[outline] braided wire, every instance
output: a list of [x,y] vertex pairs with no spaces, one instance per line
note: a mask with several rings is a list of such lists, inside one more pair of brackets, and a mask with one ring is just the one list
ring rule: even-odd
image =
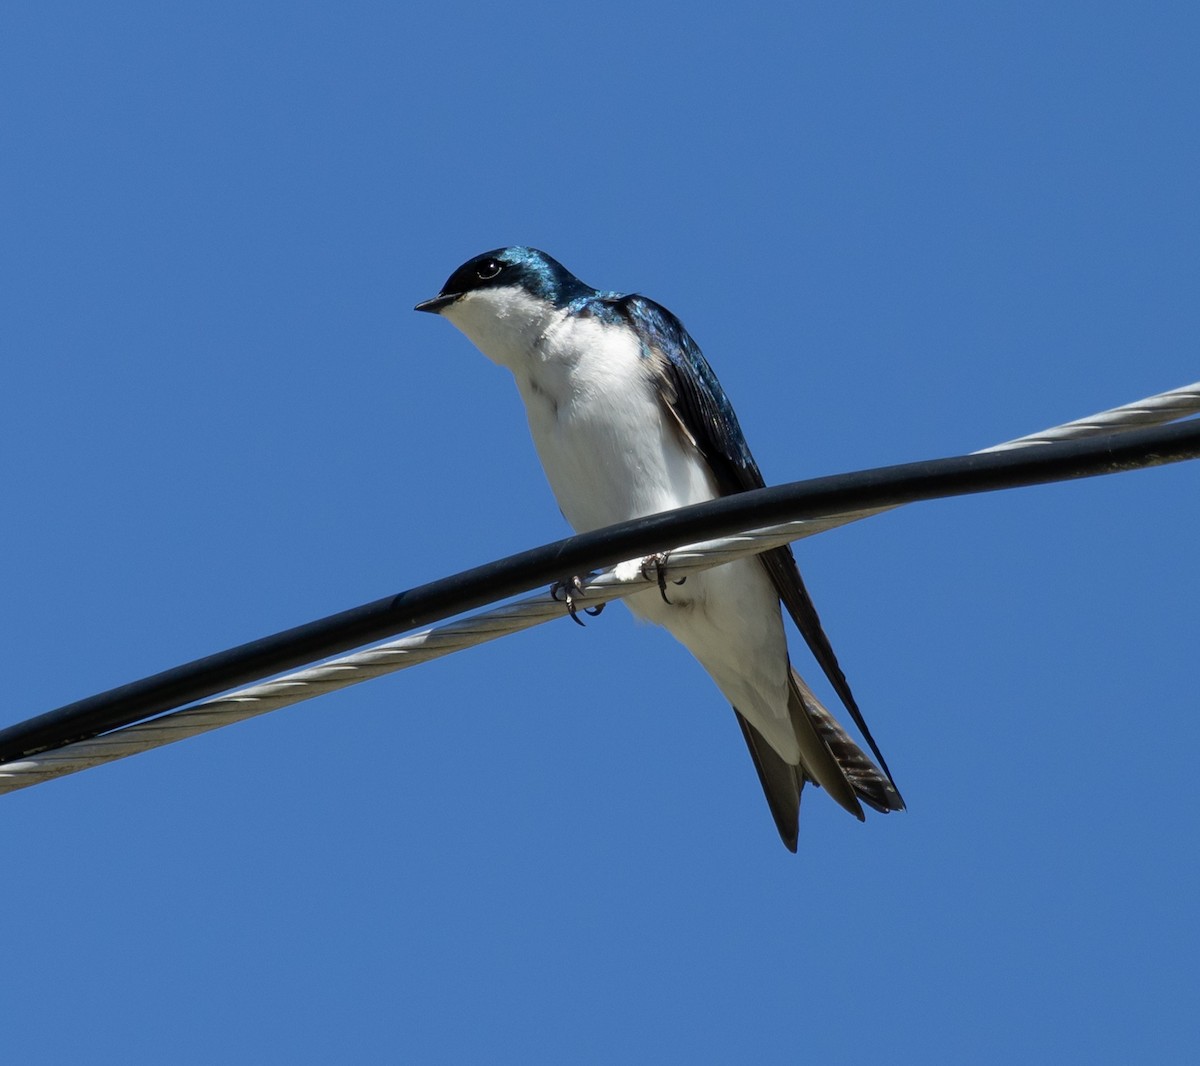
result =
[[[563,616],[567,604],[541,593],[337,658],[97,736],[0,765],[0,793],[10,792],[191,737],[508,635]],[[1123,431],[1171,422],[1200,412],[1200,382],[980,450],[979,454]],[[670,568],[672,577],[684,576],[893,509],[885,507],[799,520],[672,550]],[[614,567],[584,580],[578,596],[589,608],[641,591],[657,583],[655,574],[643,572],[618,578]]]

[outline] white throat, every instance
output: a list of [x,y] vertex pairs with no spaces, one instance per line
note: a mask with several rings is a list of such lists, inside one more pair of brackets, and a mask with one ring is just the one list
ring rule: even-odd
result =
[[508,368],[518,375],[528,369],[544,336],[565,314],[547,303],[532,296],[519,287],[513,286],[467,293],[445,309],[441,314],[469,338],[483,354],[497,364]]

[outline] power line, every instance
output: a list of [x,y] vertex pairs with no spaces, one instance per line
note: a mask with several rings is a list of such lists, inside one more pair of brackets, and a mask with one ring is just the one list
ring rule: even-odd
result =
[[[803,524],[775,532],[771,544],[758,535],[754,550],[830,528],[891,506],[928,499],[1031,485],[1146,467],[1200,456],[1200,421],[1094,437],[1112,428],[1174,418],[1200,409],[1199,384],[1007,444],[1016,447],[1068,430],[1087,438],[875,469],[768,488],[658,515],[559,541],[213,655],[71,704],[0,731],[0,764],[107,733],[246,683],[483,606],[568,576],[689,543],[782,522]],[[607,599],[639,588],[626,583],[621,589],[604,589]],[[675,551],[672,570],[686,561]],[[564,609],[551,604],[548,618]],[[136,727],[147,733],[155,723]]]

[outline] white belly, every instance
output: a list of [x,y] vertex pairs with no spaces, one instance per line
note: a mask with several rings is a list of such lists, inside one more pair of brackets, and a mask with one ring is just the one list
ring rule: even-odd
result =
[[[634,342],[626,346],[605,344],[602,358],[588,358],[586,374],[579,366],[543,368],[544,374],[516,373],[535,445],[563,515],[580,532],[710,499],[719,495],[706,465],[661,406],[648,370]],[[759,560],[747,559],[692,576],[682,585],[667,584],[668,605],[655,587],[625,600],[636,615],[666,627],[708,670],[727,699],[752,722],[783,757],[795,763],[800,756],[788,713],[788,656],[777,594]]]

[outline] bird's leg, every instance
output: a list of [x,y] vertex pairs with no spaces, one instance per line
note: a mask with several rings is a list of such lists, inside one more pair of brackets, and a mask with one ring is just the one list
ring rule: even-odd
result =
[[[583,596],[583,576],[576,575],[556,582],[551,585],[550,593],[553,600],[565,602],[569,616],[577,624],[581,626],[586,625],[578,616],[577,596]],[[606,605],[602,603],[592,607],[585,607],[583,612],[591,616],[598,616],[603,610]]]
[[[667,596],[666,586],[667,582],[667,562],[670,552],[660,552],[646,557],[642,560],[641,567],[642,576],[649,580],[651,568],[655,573],[657,583],[663,602],[670,606],[671,602]],[[672,583],[678,585],[684,584],[687,579],[685,575]]]

